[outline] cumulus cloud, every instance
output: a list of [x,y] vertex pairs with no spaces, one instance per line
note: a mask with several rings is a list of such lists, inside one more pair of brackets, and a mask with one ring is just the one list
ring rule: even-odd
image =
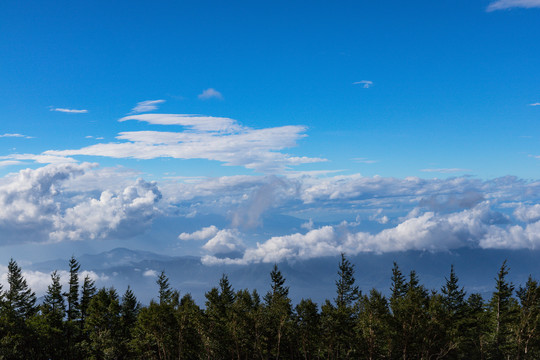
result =
[[60,112],[67,113],[88,113],[88,110],[84,109],[77,109],[59,108],[51,108],[50,111]]
[[540,7],[540,0],[498,0],[491,3],[487,8],[487,12],[498,10],[513,8],[536,8]]
[[157,271],[155,270],[149,269],[143,272],[143,276],[148,277],[157,277],[158,275]]
[[245,245],[240,234],[237,230],[233,229],[225,229],[217,232],[215,236],[210,239],[202,248],[207,251],[214,255],[228,255],[233,254],[235,255],[241,252],[245,249]]
[[333,256],[343,252],[353,255],[363,252],[381,253],[412,250],[431,251],[446,251],[463,247],[498,248],[537,248],[540,243],[540,222],[529,224],[525,228],[515,225],[509,225],[505,216],[491,209],[489,202],[484,202],[473,208],[449,214],[442,214],[431,212],[418,213],[414,216],[405,219],[397,225],[374,234],[366,232],[352,232],[346,223],[339,226],[325,226],[318,229],[311,230],[304,234],[300,233],[273,237],[262,243],[257,243],[256,247],[248,247],[241,258],[220,258],[210,255],[203,258],[204,264],[211,265],[225,263],[243,264],[265,262],[293,261],[325,256]]
[[156,184],[138,180],[133,184],[117,191],[107,190],[100,192],[97,197],[94,193],[74,193],[66,191],[65,183],[92,170],[96,165],[86,164],[72,164],[50,165],[35,170],[27,169],[0,179],[0,229],[3,234],[1,245],[17,242],[32,242],[94,239],[112,237],[120,238],[133,235],[144,230],[158,211],[155,205],[162,198]]
[[216,226],[212,225],[208,227],[205,227],[199,230],[192,233],[182,233],[177,237],[181,240],[187,241],[192,240],[200,241],[205,240],[207,240],[213,237],[217,234],[219,230]]
[[364,85],[361,87],[368,89],[366,88],[370,88],[373,84],[373,82],[368,80],[364,80],[356,82],[355,82],[352,84],[357,85]]
[[222,94],[218,91],[212,88],[209,88],[205,90],[200,94],[198,96],[199,99],[204,100],[212,99],[213,98],[222,100],[223,98]]
[[131,113],[136,114],[134,113],[139,113],[152,111],[157,109],[159,104],[161,104],[165,102],[165,100],[147,100],[137,103],[137,104],[131,111]]

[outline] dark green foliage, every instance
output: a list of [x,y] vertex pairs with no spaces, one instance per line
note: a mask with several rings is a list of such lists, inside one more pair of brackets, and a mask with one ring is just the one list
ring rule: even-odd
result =
[[159,302],[151,301],[149,306],[142,307],[129,286],[120,300],[115,290],[103,288],[96,292],[95,284],[88,276],[84,279],[79,298],[78,273],[80,266],[73,257],[70,261],[70,277],[67,291],[63,294],[59,275],[54,271],[42,305],[35,307],[36,298],[24,279],[20,267],[12,260],[8,267],[8,287],[0,295],[0,359],[112,359],[116,360],[139,359],[169,360],[176,359],[484,359],[540,359],[540,288],[537,281],[531,278],[514,293],[514,286],[507,281],[508,268],[505,261],[497,274],[493,295],[486,303],[479,294],[472,294],[467,298],[453,267],[440,292],[426,290],[413,270],[405,279],[396,263],[392,270],[390,295],[388,299],[375,288],[364,296],[355,284],[353,265],[342,255],[338,269],[335,301],[326,300],[320,309],[312,300],[302,300],[293,308],[285,278],[275,264],[270,274],[270,288],[262,302],[256,291],[240,290],[235,292],[226,275],[206,295],[206,309],[200,309],[188,293],[180,299],[178,290],[172,289],[163,271],[157,280]]
[[513,328],[519,313],[517,301],[512,296],[514,288],[513,284],[506,281],[506,277],[508,273],[508,269],[505,259],[495,279],[496,281],[495,291],[489,304],[489,308],[491,319],[491,323],[492,330],[490,336],[490,355],[494,358],[514,358],[516,354],[515,331]]

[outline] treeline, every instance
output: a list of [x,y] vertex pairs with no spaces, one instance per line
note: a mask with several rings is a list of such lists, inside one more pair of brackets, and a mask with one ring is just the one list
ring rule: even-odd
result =
[[189,294],[182,296],[170,286],[168,277],[162,272],[157,281],[159,289],[158,298],[146,307],[141,306],[130,288],[121,296],[112,288],[97,289],[91,278],[79,279],[80,264],[73,258],[69,261],[70,275],[67,287],[63,290],[58,272],[51,273],[51,283],[42,304],[36,306],[36,297],[27,284],[18,265],[12,260],[8,265],[7,287],[0,292],[0,359],[290,359],[540,359],[540,292],[537,281],[530,278],[524,286],[517,289],[507,281],[508,267],[503,263],[495,279],[495,290],[487,302],[478,294],[466,294],[452,268],[444,286],[438,291],[425,289],[414,271],[404,276],[395,262],[392,270],[390,294],[388,298],[375,289],[364,295],[355,283],[354,266],[342,255],[337,274],[335,297],[320,306],[308,299],[292,305],[284,276],[275,265],[270,274],[269,290],[262,298],[256,291],[234,290],[225,274],[218,285],[206,293],[205,308],[199,307]]

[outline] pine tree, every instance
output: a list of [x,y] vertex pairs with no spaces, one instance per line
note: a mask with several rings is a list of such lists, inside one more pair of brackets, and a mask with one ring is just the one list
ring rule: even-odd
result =
[[537,281],[532,279],[530,275],[525,287],[520,287],[517,291],[517,295],[521,304],[519,319],[519,325],[517,329],[516,340],[517,350],[516,359],[536,359],[540,357],[540,288]]
[[64,358],[68,355],[65,353],[67,344],[64,335],[64,319],[66,312],[66,308],[62,292],[62,286],[60,283],[60,277],[55,270],[51,275],[51,283],[48,287],[41,309],[44,323],[42,327],[39,328],[41,332],[40,337],[43,341],[41,350],[49,359],[57,359]]
[[8,272],[7,277],[8,287],[3,296],[3,300],[0,309],[0,358],[5,359],[23,359],[36,357],[39,352],[39,343],[36,332],[32,325],[37,309],[35,305],[36,299],[35,294],[28,286],[22,274],[22,270],[12,258],[8,265]]
[[120,343],[120,352],[123,359],[131,358],[132,349],[129,345],[133,337],[133,332],[141,306],[129,285],[122,298],[120,310],[120,324],[121,328],[120,335],[121,338]]
[[68,286],[68,292],[63,295],[67,297],[67,322],[78,320],[79,312],[79,286],[78,273],[80,269],[80,265],[73,255],[69,261],[69,270],[70,276]]
[[81,325],[83,328],[87,315],[88,307],[92,298],[96,292],[95,281],[91,279],[88,275],[86,275],[83,282],[81,293],[80,309]]
[[12,258],[8,265],[8,273],[7,278],[9,287],[5,294],[6,306],[12,311],[14,316],[23,320],[28,318],[35,313],[36,309],[35,305],[36,299],[35,294],[26,283],[26,281],[22,275],[22,270]]
[[458,284],[459,280],[454,270],[454,265],[451,265],[449,278],[445,278],[446,284],[441,288],[443,312],[442,317],[442,322],[443,329],[446,333],[444,343],[439,346],[453,357],[457,356],[456,354],[460,352],[460,348],[465,341],[464,329],[464,320],[466,316],[467,306],[465,299],[466,293],[463,287]]
[[512,331],[512,327],[517,320],[517,305],[516,300],[512,297],[514,285],[506,280],[509,270],[505,260],[500,269],[496,278],[496,290],[493,294],[489,305],[492,318],[491,351],[491,356],[501,359],[508,358],[513,358],[515,355],[515,345]]
[[337,295],[335,302],[338,309],[349,307],[357,300],[360,294],[358,286],[355,286],[354,269],[354,265],[346,258],[344,253],[341,253],[341,260],[339,265],[338,276],[338,280],[336,281]]
[[288,338],[292,312],[291,300],[288,296],[289,288],[284,285],[286,280],[275,263],[270,273],[270,289],[264,297],[265,303],[265,317],[266,337],[267,341],[266,345],[268,354],[272,357],[278,358],[283,349],[290,345]]
[[122,358],[121,315],[121,308],[117,293],[113,288],[107,289],[103,288],[98,291],[89,304],[88,313],[84,329],[88,332],[90,341],[87,350],[90,358],[101,359],[117,359]]

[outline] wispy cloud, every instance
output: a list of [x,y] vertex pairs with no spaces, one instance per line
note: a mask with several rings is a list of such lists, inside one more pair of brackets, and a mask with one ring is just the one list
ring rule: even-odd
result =
[[421,169],[420,171],[424,172],[441,173],[457,173],[468,172],[472,171],[470,169],[456,168],[434,168],[430,169]]
[[204,100],[212,99],[213,98],[222,100],[223,99],[223,95],[218,91],[212,88],[209,88],[205,90],[200,94],[198,96],[199,99]]
[[59,108],[51,108],[50,111],[53,111],[67,113],[88,113],[88,110],[84,109],[77,109]]
[[363,85],[363,88],[370,88],[373,84],[373,82],[368,80],[364,80],[356,82],[355,82],[352,84],[357,85]]
[[366,158],[353,158],[352,160],[355,162],[359,163],[370,164],[376,163],[379,161],[375,160],[371,160]]
[[3,160],[5,161],[0,161],[0,168],[3,167],[15,165],[17,165],[21,163],[20,161],[12,160]]
[[499,0],[492,2],[487,8],[488,13],[492,11],[512,8],[540,8],[540,0]]
[[148,101],[144,101],[137,103],[137,105],[131,110],[131,114],[146,112],[152,111],[157,109],[159,104],[161,104],[165,102],[165,100],[146,100]]
[[528,105],[532,106],[540,106],[540,102],[535,102],[537,103],[532,103]]
[[28,136],[16,133],[5,133],[0,135],[0,138],[6,138],[10,137],[17,138],[24,138],[29,139],[33,138],[32,136]]
[[48,150],[43,155],[62,157],[80,155],[119,158],[152,159],[164,157],[180,159],[205,159],[223,162],[225,165],[240,166],[267,173],[282,173],[294,166],[311,163],[326,161],[326,159],[301,156],[294,156],[281,152],[282,149],[296,146],[297,141],[305,136],[306,126],[284,126],[272,128],[255,129],[239,125],[237,121],[226,118],[173,114],[143,114],[124,117],[119,121],[135,120],[144,121],[152,124],[175,125],[182,125],[188,128],[184,131],[176,132],[144,131],[122,132],[116,138],[127,142],[103,143],[97,144],[80,149],[64,150]]

